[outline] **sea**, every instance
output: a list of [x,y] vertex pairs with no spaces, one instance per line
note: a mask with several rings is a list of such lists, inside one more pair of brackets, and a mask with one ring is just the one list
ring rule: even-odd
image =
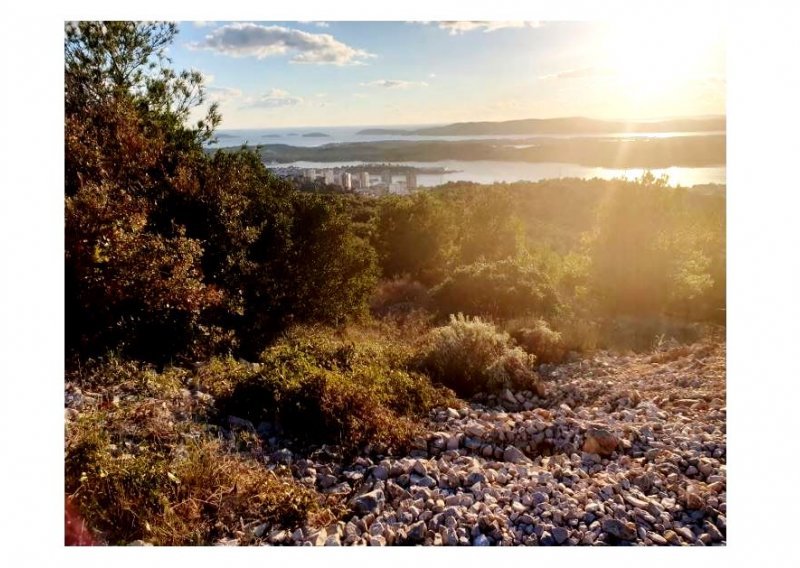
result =
[[[356,134],[365,128],[400,129],[411,130],[433,125],[380,126],[315,127],[260,129],[225,129],[217,131],[216,143],[208,145],[209,148],[238,147],[244,145],[284,144],[294,146],[311,147],[341,143],[391,141],[425,141],[507,140],[509,145],[523,147],[529,144],[513,144],[514,140],[527,141],[537,138],[589,138],[650,139],[683,136],[699,136],[725,134],[722,132],[655,132],[551,135],[481,135],[459,136],[379,135]],[[482,183],[529,181],[557,178],[637,179],[647,170],[640,168],[621,169],[583,166],[569,163],[547,162],[524,162],[481,160],[477,161],[444,160],[433,162],[392,162],[397,165],[420,167],[440,167],[445,173],[417,175],[417,184],[422,187],[432,187],[449,182],[462,181]],[[698,185],[726,183],[726,167],[722,165],[709,167],[669,167],[649,170],[657,177],[667,175],[670,185],[688,187]],[[329,168],[368,165],[360,161],[318,162],[299,161],[279,164],[267,164],[268,167]]]

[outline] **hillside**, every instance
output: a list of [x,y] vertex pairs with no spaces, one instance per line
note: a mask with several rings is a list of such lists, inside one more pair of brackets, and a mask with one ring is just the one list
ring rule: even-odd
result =
[[[726,544],[726,460],[725,345],[722,339],[709,339],[690,345],[673,345],[638,355],[620,355],[606,352],[560,365],[544,365],[539,368],[547,393],[541,398],[528,391],[506,391],[431,410],[409,452],[386,456],[363,454],[344,459],[332,446],[310,453],[286,449],[292,441],[281,438],[267,423],[255,424],[226,412],[219,416],[221,438],[230,441],[251,439],[243,454],[266,464],[268,471],[286,477],[332,511],[309,522],[274,524],[242,507],[217,531],[216,544],[349,545],[424,544],[471,545]],[[200,388],[202,368],[169,398],[155,399],[133,394],[119,386],[99,392],[83,390],[73,383],[66,384],[65,399],[68,433],[112,401],[121,415],[147,408],[160,409],[137,427],[153,431],[170,420],[177,431],[189,426],[188,419],[222,407],[214,397]],[[179,454],[190,446],[189,436],[172,450]]]
[[[722,135],[709,135],[648,139],[589,138],[515,140],[513,145],[501,140],[459,141],[385,141],[331,144],[314,147],[300,147],[282,144],[258,145],[257,150],[264,161],[284,163],[299,161],[330,162],[355,160],[373,162],[464,160],[489,160],[531,162],[551,162],[572,163],[586,166],[614,168],[663,168],[673,166],[700,167],[726,164],[726,137]],[[239,148],[228,148],[223,151],[233,151]]]
[[452,123],[448,125],[413,129],[367,129],[357,132],[363,135],[385,134],[404,135],[452,136],[483,135],[597,134],[633,133],[640,132],[719,132],[727,130],[725,117],[675,119],[656,121],[617,121],[601,120],[582,117],[564,117],[566,118],[528,119],[493,122],[489,121]]
[[196,70],[174,72],[166,52],[179,27],[169,22],[69,22],[65,24],[64,241],[64,467],[65,545],[359,544],[535,545],[568,544],[725,544],[726,538],[725,322],[727,289],[725,187],[681,188],[647,170],[635,181],[567,178],[508,184],[451,183],[405,195],[372,196],[279,177],[264,165],[265,156],[322,155],[358,150],[374,161],[401,162],[421,153],[429,158],[563,160],[614,164],[717,163],[724,158],[724,135],[642,140],[549,138],[518,149],[493,141],[328,145],[313,149],[277,146],[209,152],[204,148],[221,122],[217,104],[209,104],[200,120],[188,120],[204,99],[204,75]]

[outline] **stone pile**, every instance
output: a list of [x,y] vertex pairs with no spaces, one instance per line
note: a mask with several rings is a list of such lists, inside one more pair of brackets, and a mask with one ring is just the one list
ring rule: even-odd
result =
[[530,392],[505,392],[473,401],[468,407],[434,410],[429,421],[429,435],[417,439],[408,456],[377,459],[362,457],[347,465],[304,459],[293,460],[287,449],[276,453],[267,460],[271,467],[288,467],[297,478],[345,501],[352,512],[345,519],[322,530],[310,527],[264,534],[264,544],[325,545],[375,545],[410,544],[443,545],[709,545],[726,543],[726,497],[725,360],[724,344],[703,344],[647,355],[614,356],[606,353],[586,361],[540,368],[548,393],[543,399]]

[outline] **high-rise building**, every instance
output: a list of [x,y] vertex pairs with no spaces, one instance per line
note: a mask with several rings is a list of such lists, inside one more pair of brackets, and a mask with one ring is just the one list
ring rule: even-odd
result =
[[363,190],[370,187],[370,177],[368,172],[364,171],[363,171],[361,172],[360,173],[360,186]]
[[388,194],[406,195],[409,193],[406,184],[398,183],[393,183],[388,186]]
[[333,185],[335,182],[334,173],[332,169],[327,169],[325,170],[324,171],[324,180],[325,184],[329,185]]
[[342,186],[343,188],[348,190],[352,189],[352,178],[351,174],[347,172],[343,172],[341,175]]
[[409,191],[415,190],[417,187],[417,178],[415,172],[412,172],[406,175],[406,186]]
[[391,184],[392,180],[392,175],[390,170],[384,170],[381,174],[381,182],[387,185]]
[[316,169],[311,168],[305,170],[304,175],[305,179],[312,181],[316,179],[317,174]]

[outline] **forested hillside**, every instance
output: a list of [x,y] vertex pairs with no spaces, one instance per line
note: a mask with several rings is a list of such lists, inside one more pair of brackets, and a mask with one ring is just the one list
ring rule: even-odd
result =
[[[466,445],[464,433],[430,450],[430,417],[444,413],[448,431],[481,416],[465,409],[471,400],[490,408],[504,397],[511,412],[542,410],[537,419],[548,426],[573,414],[561,407],[556,417],[544,409],[569,395],[544,371],[612,349],[629,364],[642,364],[654,349],[673,349],[663,364],[684,356],[717,366],[720,347],[676,353],[676,343],[716,336],[725,320],[725,195],[672,187],[648,174],[636,182],[568,179],[501,185],[451,184],[410,196],[374,198],[336,192],[304,192],[271,174],[254,151],[206,153],[202,146],[222,120],[214,103],[208,106],[201,74],[173,69],[165,53],[178,31],[171,23],[84,22],[65,26],[66,495],[97,543],[207,544],[231,540],[241,543],[346,540],[343,526],[358,525],[358,539],[389,538],[362,519],[379,514],[386,494],[398,503],[412,497],[434,512],[424,518],[397,504],[392,542],[477,543],[523,542],[530,535],[482,525],[475,534],[450,523],[425,524],[463,491],[435,496],[448,474],[433,478],[430,463],[386,461],[403,455],[426,460],[449,450],[522,465],[547,455],[597,455],[596,465],[649,451],[642,441],[592,451],[585,416],[568,437],[547,437],[549,447],[503,439]],[[592,541],[665,540],[637,534],[608,507],[606,516],[596,509]],[[693,521],[700,529],[666,538],[722,540],[719,502]],[[724,473],[724,442],[717,423],[713,447],[702,456],[698,482]],[[551,518],[550,540],[578,539],[579,524]],[[447,483],[470,486],[487,481],[460,465]]]

